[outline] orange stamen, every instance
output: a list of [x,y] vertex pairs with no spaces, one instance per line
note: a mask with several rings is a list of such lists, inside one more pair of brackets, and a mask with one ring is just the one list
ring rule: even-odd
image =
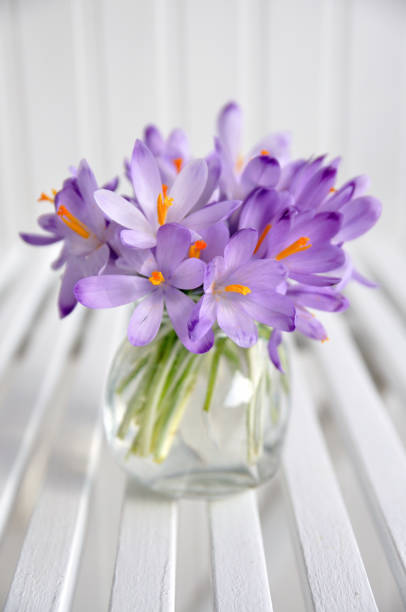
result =
[[173,198],[169,198],[167,195],[168,187],[164,183],[162,186],[162,193],[158,194],[157,205],[157,209],[158,221],[160,225],[165,224],[168,209],[173,203]]
[[321,339],[321,343],[325,343],[325,342],[329,341],[329,337],[326,336],[325,338]]
[[65,206],[61,205],[58,209],[57,214],[66,225],[73,231],[85,239],[89,238],[90,232],[85,224],[84,224],[78,219],[73,215],[70,212]]
[[236,170],[238,173],[241,172],[242,168],[244,164],[244,158],[242,154],[239,154],[237,158],[235,166]]
[[254,250],[254,255],[258,251],[260,247],[267,235],[272,226],[270,225],[272,224],[267,224],[264,229],[259,238],[256,246]]
[[200,258],[200,254],[201,250],[204,250],[207,246],[206,242],[203,240],[199,240],[190,246],[189,251],[189,257],[194,258]]
[[173,163],[176,169],[176,170],[178,174],[181,170],[183,162],[183,159],[181,158],[175,158],[174,160],[173,158]]
[[228,292],[235,292],[245,296],[246,295],[250,293],[251,293],[251,289],[248,287],[243,285],[237,284],[233,284],[225,287],[225,291]]
[[152,272],[151,277],[149,277],[149,281],[155,286],[159,286],[161,283],[165,281],[163,274],[159,271],[156,270]]
[[337,190],[336,188],[332,187],[329,189],[330,194],[331,193],[335,193]]
[[265,149],[262,149],[260,153],[260,155],[269,155],[269,151]]
[[[37,199],[38,202],[44,201],[48,201],[52,203],[54,203],[54,197],[52,197],[43,192],[42,192],[38,198]],[[52,189],[53,196],[55,196],[57,192],[55,191],[57,190]]]
[[302,252],[306,250],[313,245],[309,244],[310,240],[308,237],[301,237],[279,253],[275,259],[278,261],[298,252]]

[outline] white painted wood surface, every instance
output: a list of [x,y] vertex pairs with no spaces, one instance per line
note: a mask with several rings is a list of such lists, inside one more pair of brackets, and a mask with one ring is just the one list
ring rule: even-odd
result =
[[[101,182],[121,170],[121,162],[146,123],[157,122],[166,134],[173,126],[187,127],[195,155],[206,154],[214,134],[215,113],[228,99],[237,98],[245,107],[244,151],[269,129],[292,129],[295,154],[306,156],[320,151],[344,155],[341,178],[367,171],[371,178],[371,191],[384,201],[381,230],[374,231],[360,254],[366,269],[382,284],[382,290],[372,293],[354,287],[351,326],[327,316],[330,343],[314,349],[320,360],[311,364],[312,385],[302,381],[310,396],[296,405],[284,466],[290,501],[279,499],[286,512],[293,505],[294,541],[299,541],[306,568],[306,604],[298,592],[293,609],[328,610],[376,609],[357,549],[363,534],[352,530],[333,474],[340,472],[335,455],[347,456],[365,491],[367,520],[372,513],[399,590],[405,594],[406,471],[403,445],[389,417],[389,397],[402,408],[405,401],[405,269],[406,189],[406,4],[400,0],[287,0],[172,0],[119,0],[113,3],[108,0],[3,0],[0,4],[0,314],[0,460],[0,567],[0,607],[8,597],[8,610],[68,610],[147,609],[212,610],[212,594],[190,564],[175,593],[176,507],[124,491],[123,480],[112,472],[97,495],[96,482],[103,481],[99,431],[96,427],[101,370],[109,351],[95,328],[91,348],[82,347],[74,358],[69,352],[80,321],[57,322],[48,263],[53,255],[20,244],[16,232],[34,229],[36,216],[47,209],[35,201],[39,193],[60,185],[70,165],[86,155]],[[237,584],[240,609],[271,609],[271,596],[283,606],[292,588],[292,562],[266,568],[264,556],[275,544],[277,537],[263,538],[252,494],[210,505],[211,553],[216,608],[233,609]],[[329,460],[317,422],[319,401],[324,397],[345,433]],[[95,513],[98,517],[96,537],[110,540],[96,571],[85,568],[94,581],[87,591],[77,572],[88,557],[98,563],[97,548],[85,535]],[[403,607],[394,584],[371,583],[378,607],[386,612],[400,612]],[[100,506],[110,490],[115,492],[114,509],[123,504],[121,529]],[[182,598],[182,580],[195,585],[195,600]],[[204,529],[191,520],[179,527],[186,533]],[[70,392],[63,375],[76,376]],[[399,409],[398,422],[405,424],[404,410]],[[338,529],[329,530],[329,512]],[[309,494],[322,478],[324,487]],[[114,541],[117,545],[115,580],[114,573]],[[324,426],[335,432],[336,420]],[[43,435],[57,436],[45,445]],[[153,559],[148,544],[160,553]],[[367,364],[357,346],[367,354]],[[209,562],[199,558],[199,568]]]
[[306,383],[303,361],[295,357],[292,364],[292,397],[293,403],[291,421],[287,437],[283,463],[283,469],[289,497],[292,505],[294,526],[296,531],[298,554],[302,569],[308,608],[319,612],[366,611],[377,611],[376,605],[350,522],[341,495],[316,416],[309,389]]
[[129,486],[124,504],[111,599],[110,611],[115,612],[124,612],[150,610],[169,612],[175,610],[176,525],[176,507],[175,503],[147,493],[134,486]]
[[256,610],[260,612],[272,612],[272,606],[265,559],[255,493],[250,491],[229,499],[209,502],[209,509],[211,540],[211,554],[214,595],[214,608],[219,612],[246,610]]

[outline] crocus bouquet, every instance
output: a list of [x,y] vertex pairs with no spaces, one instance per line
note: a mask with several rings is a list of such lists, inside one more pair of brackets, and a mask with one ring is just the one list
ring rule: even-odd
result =
[[[306,159],[291,159],[289,133],[275,133],[264,138],[244,157],[241,152],[242,114],[238,104],[231,102],[219,112],[214,148],[204,160],[190,156],[187,135],[177,128],[165,140],[157,127],[147,126],[143,140],[136,140],[130,160],[125,162],[125,173],[133,190],[119,196],[117,178],[100,188],[88,163],[83,159],[53,196],[42,194],[40,199],[51,202],[53,212],[39,216],[38,222],[45,234],[20,234],[27,243],[41,246],[61,241],[62,249],[52,268],[63,269],[58,308],[62,317],[68,315],[78,302],[90,308],[111,308],[135,302],[135,308],[128,325],[128,340],[134,346],[155,345],[154,368],[159,360],[174,377],[182,369],[178,382],[186,388],[191,376],[186,367],[198,354],[217,349],[216,330],[240,347],[250,349],[260,337],[267,339],[269,357],[278,370],[283,366],[278,352],[283,333],[297,332],[318,341],[327,341],[327,332],[311,310],[338,312],[348,308],[348,301],[341,292],[351,279],[370,284],[355,270],[344,244],[362,235],[374,225],[381,212],[381,202],[366,193],[368,181],[364,175],[357,177],[336,188],[339,157],[329,161],[323,156]],[[164,440],[153,431],[165,409],[158,403],[133,447],[134,452],[143,455],[154,452],[153,440]],[[171,322],[170,333],[162,333],[162,318]],[[145,408],[133,410],[132,415],[147,414]],[[162,378],[161,393],[171,381]],[[144,380],[153,371],[143,368]]]

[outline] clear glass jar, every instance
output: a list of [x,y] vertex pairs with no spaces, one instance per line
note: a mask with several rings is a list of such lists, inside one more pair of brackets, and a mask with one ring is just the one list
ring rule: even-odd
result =
[[[122,467],[141,483],[151,489],[173,497],[220,497],[259,485],[270,479],[277,469],[289,411],[289,389],[288,374],[282,375],[270,362],[267,351],[268,330],[260,329],[260,337],[256,345],[250,349],[242,349],[217,330],[215,346],[210,352],[202,355],[195,355],[187,351],[180,342],[169,323],[164,323],[155,341],[146,347],[134,347],[126,339],[120,346],[113,361],[108,378],[104,411],[104,425],[109,444]],[[280,346],[280,351],[286,372],[288,372],[284,347]]]

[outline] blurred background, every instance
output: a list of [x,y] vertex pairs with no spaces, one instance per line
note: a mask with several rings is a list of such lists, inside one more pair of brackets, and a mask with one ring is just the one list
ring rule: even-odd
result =
[[[296,157],[316,154],[343,155],[339,181],[365,172],[371,179],[370,192],[383,201],[383,217],[365,240],[377,258],[403,251],[406,217],[406,1],[397,0],[0,0],[0,242],[3,256],[22,249],[34,261],[38,253],[19,243],[17,232],[34,230],[37,215],[45,209],[35,201],[41,192],[59,188],[71,165],[86,157],[101,184],[122,170],[123,159],[147,123],[156,122],[166,135],[174,126],[187,129],[195,156],[205,155],[211,149],[218,109],[231,98],[242,105],[245,115],[244,148],[246,152],[265,132],[289,129],[293,135],[293,152]],[[279,476],[262,496],[260,506],[275,609],[292,612],[302,610],[303,601],[289,537],[282,486]],[[179,511],[182,528],[179,537],[177,610],[210,610],[207,531],[204,506],[185,502]],[[386,612],[403,609],[353,478],[349,462],[341,452],[334,427],[323,415],[321,419],[372,582],[378,585],[377,599]],[[74,608],[100,610],[108,599],[109,582],[103,584],[100,577],[111,572],[111,562],[97,556],[97,533],[90,533]],[[12,559],[0,585],[0,595],[4,598],[34,501],[29,501],[33,482],[41,483],[44,461],[16,511],[12,534],[0,552]],[[52,332],[57,336],[63,324],[56,321],[56,305]],[[115,537],[102,532],[112,551]],[[399,265],[399,282],[404,282],[403,264]],[[3,376],[0,399],[7,397]],[[96,366],[89,376],[99,376]],[[39,352],[30,359],[32,368]],[[113,467],[105,468],[111,479]],[[95,572],[94,563],[103,566]]]

